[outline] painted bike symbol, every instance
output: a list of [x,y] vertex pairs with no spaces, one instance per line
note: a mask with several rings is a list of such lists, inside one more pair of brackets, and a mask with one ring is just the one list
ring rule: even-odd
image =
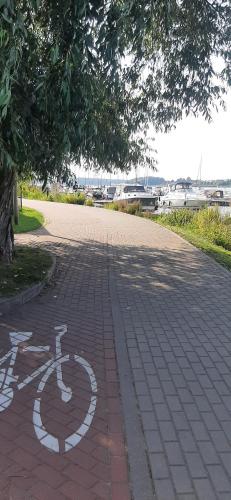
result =
[[[8,368],[0,369],[0,412],[4,411],[9,407],[13,400],[14,394],[14,389],[10,386],[14,383],[19,391],[22,389],[38,376],[44,372],[44,373],[38,385],[37,396],[34,402],[33,413],[33,423],[36,435],[42,445],[55,452],[59,453],[61,449],[59,439],[48,432],[43,424],[41,414],[41,397],[45,386],[51,374],[56,371],[56,377],[57,385],[61,392],[61,400],[66,403],[70,401],[72,397],[72,390],[63,383],[62,365],[70,360],[70,354],[62,355],[61,344],[61,339],[67,332],[67,325],[61,325],[54,328],[57,332],[55,354],[49,360],[28,376],[21,382],[17,384],[18,380],[18,376],[14,375],[13,371],[19,349],[21,344],[28,341],[32,335],[32,332],[11,332],[9,335],[12,346],[10,350],[4,357],[0,358],[0,366],[8,360]],[[74,354],[74,359],[84,369],[89,381],[92,393],[88,409],[84,420],[78,429],[64,440],[64,452],[67,452],[77,445],[86,434],[90,426],[93,419],[96,407],[96,401],[97,385],[94,373],[89,363],[83,358]],[[40,353],[49,351],[51,346],[31,346],[23,347],[23,351]]]

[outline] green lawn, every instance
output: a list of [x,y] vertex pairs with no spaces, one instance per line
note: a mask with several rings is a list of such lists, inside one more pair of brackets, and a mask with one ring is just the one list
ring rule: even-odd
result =
[[19,211],[19,225],[14,225],[14,230],[15,234],[20,233],[22,233],[35,230],[42,226],[44,223],[44,219],[43,214],[33,209],[25,207],[23,207],[22,211]]
[[34,284],[42,281],[46,278],[48,269],[52,266],[52,259],[49,253],[39,248],[35,248],[23,246],[16,247],[15,252],[15,257],[11,265],[7,265],[0,263],[0,274],[1,278],[0,283],[0,297],[11,296]]
[[181,236],[195,246],[213,258],[222,265],[231,271],[231,251],[229,251],[220,246],[214,244],[204,237],[198,234],[195,229],[188,227],[172,226],[165,224],[157,219],[155,219],[155,223],[156,222]]

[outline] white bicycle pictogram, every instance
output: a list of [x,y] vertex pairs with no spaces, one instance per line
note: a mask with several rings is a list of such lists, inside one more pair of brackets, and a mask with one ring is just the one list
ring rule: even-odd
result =
[[[13,332],[9,333],[10,339],[12,346],[8,353],[4,357],[0,358],[0,366],[8,361],[8,367],[0,369],[0,412],[5,411],[13,401],[15,385],[19,391],[40,375],[43,374],[37,389],[37,396],[34,402],[33,413],[33,423],[36,435],[41,444],[50,450],[59,453],[61,449],[61,444],[59,439],[47,431],[43,423],[41,415],[41,399],[42,393],[47,382],[52,373],[56,372],[57,385],[61,392],[61,398],[63,402],[68,403],[72,397],[72,392],[71,388],[66,386],[63,381],[62,365],[70,360],[70,354],[63,355],[61,348],[61,339],[67,332],[67,325],[61,325],[54,328],[58,333],[55,342],[55,353],[50,359],[22,381],[18,383],[19,376],[14,374],[14,366],[16,362],[18,352],[21,343],[24,352],[44,353],[50,351],[50,346],[41,346],[25,345],[32,335],[32,332]],[[64,440],[64,452],[67,452],[76,446],[86,434],[92,422],[96,408],[96,404],[97,382],[93,370],[88,362],[83,358],[75,354],[73,356],[75,361],[81,365],[88,378],[92,394],[90,398],[89,406],[84,419],[79,428]],[[11,385],[14,384],[14,389]]]

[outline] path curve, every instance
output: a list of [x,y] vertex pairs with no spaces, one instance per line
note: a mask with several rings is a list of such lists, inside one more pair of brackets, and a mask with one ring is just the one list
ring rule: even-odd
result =
[[[9,489],[9,471],[19,463],[26,477],[18,484],[11,480],[10,488],[20,488],[37,499],[68,498],[78,500],[130,500],[123,435],[125,427],[130,474],[130,489],[135,500],[231,500],[231,293],[231,274],[176,235],[150,221],[101,209],[26,200],[25,204],[43,212],[47,222],[45,226],[32,235],[20,235],[16,240],[33,244],[44,244],[56,253],[58,266],[54,285],[37,300],[17,311],[10,317],[1,318],[1,349],[5,352],[9,327],[33,331],[39,344],[52,341],[52,328],[57,322],[69,324],[70,336],[64,340],[65,351],[82,352],[94,368],[99,385],[99,406],[88,436],[79,447],[67,454],[55,458],[40,448],[34,437],[29,410],[25,417],[24,407],[30,409],[33,389],[19,393],[12,409],[0,415],[0,436],[9,451],[0,451],[0,461],[3,465],[6,483]],[[57,415],[57,398],[45,401],[47,423],[61,433]],[[81,416],[73,405],[69,413],[62,408],[62,423],[70,429]],[[81,389],[77,395],[83,410],[86,391],[83,379]],[[26,359],[28,366],[36,364],[37,360]],[[119,390],[122,395],[123,414],[121,412]],[[25,360],[19,367],[19,372],[25,370]]]

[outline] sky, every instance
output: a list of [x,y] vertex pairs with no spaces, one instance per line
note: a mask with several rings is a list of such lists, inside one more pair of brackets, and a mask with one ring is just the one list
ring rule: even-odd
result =
[[226,111],[220,110],[214,114],[212,123],[208,123],[202,118],[189,117],[178,123],[175,130],[167,134],[160,134],[156,135],[155,146],[158,152],[157,156],[158,160],[158,175],[162,176],[168,179],[188,176],[194,179],[197,178],[199,166],[201,161],[201,175],[202,179],[206,179],[231,178],[231,91],[226,99]]
[[[197,179],[199,166],[201,162],[201,179],[221,179],[231,178],[231,91],[226,98],[226,111],[220,110],[214,114],[212,123],[208,123],[201,116],[200,118],[188,117],[178,123],[174,130],[166,134],[154,134],[155,140],[154,146],[157,150],[158,172],[149,171],[148,175],[156,175],[169,180],[188,176],[193,179]],[[145,176],[145,170],[140,168],[137,172],[138,176]],[[85,172],[78,169],[78,176],[85,175]],[[116,177],[127,179],[125,176],[118,173]],[[134,171],[127,177],[134,178],[135,174]],[[103,178],[109,176],[102,173]],[[89,175],[96,177],[96,175]]]

